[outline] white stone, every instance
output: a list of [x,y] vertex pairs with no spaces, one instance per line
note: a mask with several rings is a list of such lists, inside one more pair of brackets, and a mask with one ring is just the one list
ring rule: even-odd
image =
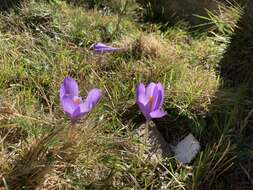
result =
[[196,156],[200,150],[201,147],[200,144],[195,138],[192,134],[189,134],[175,146],[174,150],[176,159],[182,163],[185,164],[189,164]]

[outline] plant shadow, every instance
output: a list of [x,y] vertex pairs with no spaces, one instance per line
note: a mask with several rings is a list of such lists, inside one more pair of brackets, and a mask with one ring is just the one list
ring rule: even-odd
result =
[[11,11],[11,10],[16,8],[20,6],[23,1],[24,0],[1,0],[0,7],[0,11],[7,11],[7,12]]
[[5,188],[12,189],[17,189],[17,190],[25,188],[26,189],[34,189],[42,183],[43,183],[45,175],[49,172],[50,168],[50,163],[48,159],[48,155],[47,150],[44,143],[46,143],[46,139],[36,142],[34,142],[30,147],[25,150],[24,154],[18,158],[12,163],[12,167],[8,173],[4,173],[3,176],[4,181],[1,182],[6,184],[0,184],[0,186],[8,186]]
[[[186,116],[181,115],[179,114],[179,110],[175,109],[173,110],[166,110],[168,114],[165,117],[157,119],[153,119],[153,121],[159,131],[168,143],[174,144],[180,140],[185,136],[192,131],[192,126],[194,126],[194,121]],[[121,115],[121,121],[124,123],[129,123],[130,120],[132,125],[133,124],[134,128],[137,128],[142,125],[146,121],[144,116],[140,113],[141,114],[137,114],[139,109],[137,105],[138,104],[135,104],[131,106]]]
[[[216,129],[217,136],[227,136],[230,142],[234,144],[236,148],[232,156],[237,156],[234,161],[234,166],[222,175],[222,180],[219,180],[218,184],[223,183],[222,189],[228,188],[227,186],[229,183],[229,189],[235,190],[240,188],[241,189],[252,189],[252,181],[251,176],[253,176],[253,172],[249,166],[252,166],[253,160],[252,152],[253,138],[253,92],[253,58],[252,54],[253,40],[253,15],[252,11],[253,7],[253,1],[246,0],[243,14],[237,24],[237,27],[231,37],[230,42],[223,55],[218,68],[218,73],[224,83],[216,93],[215,98],[210,106],[210,126],[220,125]],[[206,135],[210,132],[208,127],[204,132]]]

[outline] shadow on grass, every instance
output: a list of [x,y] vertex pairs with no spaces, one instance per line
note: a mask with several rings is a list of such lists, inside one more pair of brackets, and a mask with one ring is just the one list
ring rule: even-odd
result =
[[46,152],[42,149],[43,145],[38,145],[40,144],[35,143],[30,150],[27,150],[24,155],[16,160],[12,165],[13,165],[13,167],[9,173],[5,174],[3,174],[3,178],[6,184],[5,185],[0,183],[0,186],[6,186],[10,189],[17,189],[17,190],[25,188],[26,189],[34,189],[42,183],[43,183],[45,175],[49,172],[50,168],[50,165],[47,159]]
[[[241,189],[252,189],[253,183],[252,179],[253,175],[252,165],[253,161],[252,151],[253,139],[253,89],[253,56],[252,52],[253,48],[253,15],[252,11],[253,7],[253,1],[247,0],[245,6],[244,12],[237,25],[238,27],[235,32],[231,37],[230,43],[225,52],[222,59],[219,64],[219,69],[220,75],[224,83],[224,86],[220,88],[216,95],[216,99],[211,103],[213,107],[211,111],[212,117],[216,117],[216,121],[212,123],[218,122],[222,131],[218,132],[222,135],[227,136],[229,141],[235,145],[236,149],[232,152],[236,158],[233,162],[234,166],[224,173],[217,184],[215,186],[216,189],[226,189],[228,188],[232,190]],[[211,131],[205,131],[206,134]],[[214,184],[209,187],[212,188]]]
[[238,27],[232,37],[230,44],[225,53],[220,63],[221,71],[221,75],[224,81],[228,83],[232,86],[239,86],[252,81],[253,75],[253,56],[252,52],[253,44],[253,12],[252,14],[253,2],[248,0],[245,6],[245,10],[243,15],[238,23]]
[[11,10],[11,9],[15,9],[15,8],[20,6],[23,1],[24,0],[1,0],[0,7],[0,11],[7,11],[7,12]]
[[58,134],[59,130],[53,130],[45,136],[38,140],[37,140],[26,149],[22,155],[17,158],[12,164],[12,167],[8,173],[3,173],[2,181],[0,182],[0,186],[4,186],[9,189],[35,189],[39,186],[44,182],[45,175],[49,173],[51,166],[50,152],[48,147],[54,137]]
[[[191,132],[191,126],[195,125],[194,124],[194,121],[185,116],[180,115],[178,110],[174,109],[176,110],[165,110],[169,113],[164,117],[159,119],[153,119],[153,121],[162,135],[163,135],[167,142],[172,143],[172,144],[176,142],[186,135],[190,132]],[[135,127],[139,127],[141,124],[145,123],[145,117],[141,114],[137,114],[139,111],[137,104],[135,104],[127,109],[121,116],[121,121],[122,119],[123,123],[127,123],[130,121]],[[182,130],[177,130],[180,128]]]

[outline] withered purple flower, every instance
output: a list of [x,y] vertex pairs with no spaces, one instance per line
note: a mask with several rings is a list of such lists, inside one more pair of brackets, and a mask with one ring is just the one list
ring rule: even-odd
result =
[[107,44],[100,43],[96,43],[92,45],[91,48],[95,53],[99,53],[114,52],[122,49],[120,48],[118,48],[106,45]]

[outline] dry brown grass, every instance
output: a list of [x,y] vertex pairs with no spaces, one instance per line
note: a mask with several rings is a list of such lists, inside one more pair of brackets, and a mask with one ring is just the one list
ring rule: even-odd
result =
[[122,46],[126,49],[130,50],[130,51],[139,56],[154,58],[158,58],[163,56],[173,58],[175,55],[175,49],[173,45],[168,43],[155,33],[139,33],[141,34],[137,34],[134,36],[124,36],[119,43]]

